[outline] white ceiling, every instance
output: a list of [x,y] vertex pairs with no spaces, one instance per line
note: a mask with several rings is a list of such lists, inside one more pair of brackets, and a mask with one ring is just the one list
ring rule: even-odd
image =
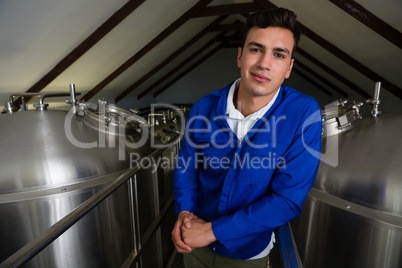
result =
[[[13,94],[26,91],[35,84],[127,2],[122,0],[32,0],[28,1],[16,0],[0,0],[0,107]],[[198,2],[197,0],[146,0],[132,13],[42,90],[41,92],[67,91],[70,83],[76,84],[80,92],[84,95],[150,42],[155,37]],[[402,89],[402,50],[327,0],[270,0],[273,4],[291,9],[296,12],[301,23],[367,67],[398,87]],[[104,87],[94,98],[114,99],[138,79],[150,71],[213,21],[217,17],[204,17],[189,20]],[[301,48],[333,69],[371,93],[373,86],[373,82],[356,70],[307,37],[303,36],[300,43]],[[358,3],[397,30],[402,32],[402,0],[357,0]],[[217,33],[209,33],[150,79],[142,84],[130,96],[139,94],[172,69],[180,62],[208,42]],[[298,60],[335,83],[340,83],[300,55]],[[253,2],[253,1],[215,0],[209,5],[218,5]],[[223,22],[226,24],[242,18],[238,15],[233,15]],[[402,103],[399,98],[387,93],[390,97],[396,100],[397,105]],[[345,91],[352,91],[346,87]]]

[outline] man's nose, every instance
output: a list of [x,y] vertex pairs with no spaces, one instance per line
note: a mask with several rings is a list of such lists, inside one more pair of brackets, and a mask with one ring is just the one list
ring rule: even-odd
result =
[[263,55],[262,53],[258,63],[259,67],[263,69],[270,70],[272,67],[272,59],[270,55],[264,53]]

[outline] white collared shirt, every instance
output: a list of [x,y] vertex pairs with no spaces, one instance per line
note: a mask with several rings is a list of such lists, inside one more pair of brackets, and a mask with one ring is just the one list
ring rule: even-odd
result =
[[234,82],[229,90],[226,102],[226,110],[225,112],[228,123],[233,132],[235,133],[241,142],[245,136],[259,119],[263,117],[265,114],[271,107],[275,101],[279,93],[280,87],[270,102],[266,105],[257,111],[251,114],[246,117],[237,109],[235,107],[233,102],[233,98],[236,88],[238,88],[240,82],[240,78]]
[[[240,77],[232,85],[228,93],[226,104],[226,110],[225,112],[227,121],[229,125],[232,130],[237,136],[240,143],[241,143],[246,135],[251,129],[258,120],[264,116],[266,112],[270,109],[279,94],[280,88],[269,103],[257,111],[245,117],[240,111],[235,108],[233,101],[234,94],[240,83]],[[275,235],[273,231],[270,242],[266,248],[262,252],[255,256],[249,259],[250,260],[262,258],[267,256],[274,245],[275,239]]]

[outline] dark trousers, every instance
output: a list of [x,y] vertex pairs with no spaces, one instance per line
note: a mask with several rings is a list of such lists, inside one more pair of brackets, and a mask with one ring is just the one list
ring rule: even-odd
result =
[[221,256],[217,254],[212,250],[207,247],[197,248],[190,253],[183,254],[184,264],[186,268],[244,268],[267,268],[268,262],[268,256],[260,259],[252,260],[244,260],[232,258]]

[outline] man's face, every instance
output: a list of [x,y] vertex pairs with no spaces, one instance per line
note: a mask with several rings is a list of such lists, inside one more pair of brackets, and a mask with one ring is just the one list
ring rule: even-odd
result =
[[293,66],[293,60],[291,56],[294,44],[294,37],[290,30],[278,27],[272,27],[262,28],[254,27],[249,30],[243,49],[239,48],[237,62],[239,68],[241,68],[241,78],[239,90],[242,90],[244,95],[251,98],[260,97],[273,97],[285,79],[289,77]]

